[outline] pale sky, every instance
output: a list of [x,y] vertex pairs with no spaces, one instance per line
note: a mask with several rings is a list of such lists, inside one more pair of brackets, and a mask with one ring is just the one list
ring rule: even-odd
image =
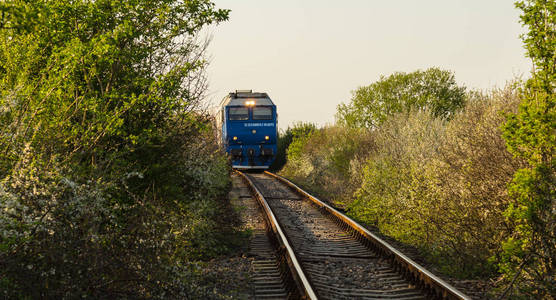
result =
[[215,106],[229,92],[244,88],[268,93],[278,107],[280,128],[284,129],[296,121],[312,122],[320,125],[333,124],[337,105],[350,99],[353,90],[377,81],[380,77],[398,71],[407,72],[434,67],[454,71],[457,82],[471,89],[487,89],[504,86],[507,81],[517,76],[528,77],[531,67],[530,60],[526,57],[519,35],[525,31],[519,22],[520,11],[514,8],[513,1],[503,0],[303,0],[213,0],[217,7],[231,9],[230,20],[210,29],[212,40],[208,53],[211,62],[208,69],[209,85],[209,99]]

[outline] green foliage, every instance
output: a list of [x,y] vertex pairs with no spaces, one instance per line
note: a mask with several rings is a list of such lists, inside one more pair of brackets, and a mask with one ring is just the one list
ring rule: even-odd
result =
[[290,126],[286,131],[279,130],[278,134],[277,145],[277,153],[276,157],[274,161],[270,167],[270,170],[275,172],[281,170],[287,161],[286,153],[287,149],[291,143],[293,138]]
[[554,88],[556,84],[556,61],[554,60],[556,49],[556,2],[549,0],[526,0],[526,1],[516,1],[516,7],[524,12],[520,17],[522,24],[526,26],[529,31],[522,38],[524,42],[528,57],[532,59],[533,65],[535,66],[532,81],[538,84],[539,90],[543,90],[549,93],[554,93]]
[[473,94],[465,109],[448,121],[432,117],[428,112],[415,112],[408,115],[398,115],[389,119],[375,132],[377,147],[370,156],[364,168],[361,187],[355,195],[355,200],[350,206],[350,214],[365,223],[377,226],[382,232],[399,240],[421,248],[449,274],[462,277],[485,276],[495,273],[494,262],[489,258],[498,253],[501,241],[508,233],[499,230],[506,226],[503,212],[509,201],[506,191],[506,184],[515,170],[520,166],[506,150],[497,125],[504,119],[499,112],[517,105],[516,91],[509,88],[489,95]]
[[292,129],[292,141],[287,149],[287,159],[291,159],[294,160],[298,158],[302,155],[302,148],[304,144],[311,136],[316,130],[316,125],[311,123],[297,123]]
[[523,11],[521,21],[529,30],[523,38],[527,52],[535,67],[532,77],[521,92],[521,101],[518,113],[508,115],[506,123],[503,125],[504,135],[509,151],[518,157],[527,160],[528,166],[517,171],[509,187],[509,191],[515,201],[507,207],[506,216],[514,222],[513,234],[503,245],[503,260],[500,267],[509,283],[508,291],[515,291],[517,295],[525,295],[529,297],[550,299],[556,297],[556,218],[555,214],[556,200],[556,162],[554,157],[556,142],[556,61],[556,4],[553,0],[517,1],[516,6]]
[[309,123],[298,122],[291,127],[288,126],[285,132],[279,132],[278,136],[277,147],[277,155],[275,160],[271,166],[271,170],[275,171],[279,171],[285,165],[287,161],[288,149],[290,145],[295,139],[299,139],[309,135],[316,130],[315,124]]
[[297,135],[288,149],[288,162],[281,172],[285,176],[299,183],[319,196],[323,196],[337,204],[341,204],[350,196],[357,185],[359,167],[373,147],[372,137],[367,129],[363,129],[332,126],[313,130],[309,134]]
[[215,9],[210,1],[139,0],[127,1],[120,0],[38,1],[8,0],[0,3],[0,204],[0,283],[3,298],[194,298],[198,291],[189,280],[192,273],[190,260],[226,252],[227,246],[221,243],[219,215],[224,208],[219,204],[229,185],[227,160],[214,141],[210,118],[197,110],[205,90],[203,50],[207,44],[198,42],[196,37],[203,26],[226,20],[228,11]]
[[490,276],[496,273],[496,265],[500,260],[499,254],[502,241],[509,237],[509,232],[502,229],[509,227],[504,212],[510,200],[505,187],[513,173],[523,165],[523,161],[515,160],[507,150],[499,126],[504,118],[500,111],[516,112],[518,102],[517,93],[518,83],[488,94],[469,93],[466,107],[452,116],[450,120],[434,117],[428,110],[414,111],[392,115],[379,127],[373,130],[337,126],[318,129],[300,143],[295,156],[289,158],[281,173],[320,196],[346,208],[351,216],[364,223],[378,228],[381,232],[419,248],[445,272],[460,277]]
[[[106,155],[115,156],[119,153],[105,150],[129,147],[132,151],[136,144],[159,144],[162,137],[155,133],[173,112],[190,110],[196,100],[194,91],[183,87],[197,83],[195,77],[205,64],[198,57],[203,45],[197,45],[189,35],[198,31],[201,25],[225,19],[225,11],[214,10],[209,1],[195,1],[184,3],[166,0],[154,1],[49,1],[43,4],[36,3],[28,4],[23,1],[5,1],[1,6],[8,12],[4,17],[4,29],[1,34],[3,75],[0,84],[4,108],[3,119],[16,124],[1,136],[11,136],[11,141],[4,146],[7,158],[12,157],[27,143],[31,142],[35,150],[45,153],[67,153],[66,160],[91,162]],[[119,157],[112,157],[107,160],[117,162]]]
[[450,118],[456,111],[464,106],[465,96],[465,88],[457,86],[454,76],[451,72],[432,67],[424,71],[419,70],[411,73],[398,72],[386,77],[382,76],[380,80],[368,86],[361,87],[354,91],[350,104],[339,104],[337,118],[339,123],[352,127],[376,128],[390,116],[394,114],[414,110],[427,110],[436,117]]

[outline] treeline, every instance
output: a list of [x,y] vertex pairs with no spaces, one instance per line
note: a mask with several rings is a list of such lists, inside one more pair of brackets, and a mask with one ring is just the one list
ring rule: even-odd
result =
[[210,117],[199,110],[206,86],[203,53],[206,45],[198,37],[201,27],[227,20],[228,11],[217,9],[209,0],[187,1],[158,0],[32,1],[7,0],[0,4],[0,297],[8,299],[81,298],[202,298],[210,294],[192,281],[196,268],[190,261],[224,252],[227,246],[222,237],[229,234],[221,229],[222,198],[229,184],[229,169],[226,157],[216,145]]
[[550,1],[524,1],[516,4],[523,12],[521,20],[530,29],[523,41],[536,69],[526,82],[517,80],[502,88],[487,92],[469,91],[456,84],[453,73],[435,68],[408,73],[396,73],[355,91],[350,102],[338,106],[337,125],[318,128],[313,124],[299,123],[283,133],[287,159],[281,173],[345,210],[350,216],[402,242],[415,246],[446,273],[460,278],[498,278],[497,287],[492,293],[500,297],[553,299],[556,295],[555,176],[554,151],[556,143],[554,43],[556,28],[554,3]]

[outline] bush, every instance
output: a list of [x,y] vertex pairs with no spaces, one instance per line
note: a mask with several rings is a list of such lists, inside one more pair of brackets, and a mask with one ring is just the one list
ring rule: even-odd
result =
[[[133,172],[126,174],[117,181],[106,181],[103,177],[85,181],[81,178],[72,178],[69,171],[54,161],[48,163],[38,160],[31,149],[27,149],[23,158],[13,169],[13,173],[2,180],[0,187],[1,206],[0,223],[2,230],[0,260],[2,267],[4,297],[61,298],[87,297],[94,298],[139,298],[147,296],[184,297],[195,291],[191,285],[196,272],[190,269],[191,261],[224,253],[229,250],[223,241],[222,224],[219,220],[224,208],[219,204],[229,184],[229,167],[226,158],[206,136],[195,136],[190,133],[187,137],[178,134],[175,141],[196,140],[196,145],[180,142],[182,148],[169,151],[160,148],[160,164],[143,173]],[[157,181],[148,176],[161,176]],[[141,185],[149,186],[142,191]]]
[[473,94],[465,109],[448,121],[437,119],[425,112],[413,112],[408,117],[402,115],[389,119],[376,133],[377,148],[370,156],[363,172],[363,182],[356,194],[356,199],[350,206],[350,214],[360,220],[376,226],[384,233],[425,250],[450,274],[467,277],[481,275],[491,275],[496,269],[491,259],[500,252],[500,243],[508,234],[508,225],[503,213],[509,201],[506,186],[514,172],[520,165],[506,149],[499,127],[503,117],[501,111],[516,110],[517,100],[515,88],[508,88],[488,95]]
[[280,173],[323,198],[331,200],[334,204],[346,207],[349,215],[366,224],[377,227],[381,232],[398,240],[417,247],[446,273],[461,277],[491,276],[497,273],[496,265],[501,259],[501,242],[511,234],[512,223],[506,219],[504,212],[511,201],[506,189],[514,171],[523,165],[523,161],[515,160],[507,150],[499,127],[504,118],[504,113],[517,111],[519,82],[502,89],[486,93],[468,92],[466,107],[448,120],[436,117],[425,109],[392,115],[379,127],[373,130],[351,128],[336,126],[321,128],[294,140],[288,149],[288,161]]
[[275,160],[269,168],[273,171],[277,171],[281,170],[287,161],[287,152],[290,145],[295,139],[299,139],[303,137],[312,133],[316,128],[315,124],[299,122],[293,125],[293,127],[288,127],[284,132],[280,131],[278,135],[277,148],[277,155]]
[[288,161],[281,174],[299,183],[316,194],[339,205],[349,199],[354,190],[358,187],[360,167],[375,144],[369,131],[364,129],[331,126],[312,131],[308,134],[295,137],[288,150]]
[[206,45],[197,41],[196,36],[203,26],[226,20],[227,10],[217,10],[209,0],[185,2],[166,0],[128,2],[116,0],[23,2],[10,0],[0,3],[2,22],[0,26],[0,261],[0,296],[8,298],[198,298],[207,293],[193,283],[197,271],[193,260],[210,257],[227,251],[227,244],[222,242],[222,200],[229,185],[229,168],[225,154],[216,146],[211,119],[198,109],[205,89],[203,52]]

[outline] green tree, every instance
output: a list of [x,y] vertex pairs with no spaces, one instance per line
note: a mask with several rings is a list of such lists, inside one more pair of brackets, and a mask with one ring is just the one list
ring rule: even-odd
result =
[[190,111],[199,100],[192,87],[203,84],[201,73],[205,63],[199,56],[203,46],[194,40],[194,35],[205,25],[226,19],[227,11],[216,10],[208,0],[183,1],[167,0],[148,1],[144,0],[128,1],[97,0],[63,1],[40,1],[8,0],[1,3],[3,29],[0,33],[0,92],[3,109],[2,117],[6,124],[16,120],[15,127],[3,127],[2,137],[11,138],[3,145],[5,158],[15,158],[27,142],[41,153],[63,153],[65,159],[92,165],[100,159],[112,156],[111,161],[116,163],[121,154],[116,149],[133,148],[146,144],[156,144],[159,137],[155,134],[170,116],[178,112]]
[[278,136],[277,151],[277,155],[275,160],[271,166],[271,170],[278,171],[286,164],[287,160],[287,155],[288,149],[290,145],[296,138],[298,139],[304,136],[308,136],[314,131],[316,130],[316,124],[299,122],[293,125],[293,127],[288,126],[288,127],[284,132],[280,132]]
[[197,109],[205,89],[203,52],[207,44],[198,39],[200,30],[206,25],[226,20],[229,11],[217,9],[209,0],[5,0],[0,2],[0,294],[2,298],[149,298],[153,297],[192,298],[185,275],[189,256],[210,254],[202,249],[220,249],[224,246],[214,237],[218,202],[228,183],[226,160],[213,143],[209,119]]
[[556,141],[556,113],[555,109],[556,95],[556,2],[552,0],[530,0],[516,2],[516,7],[522,10],[521,21],[529,31],[522,37],[527,51],[527,56],[531,58],[534,66],[532,77],[521,92],[521,102],[518,113],[509,115],[503,128],[508,150],[516,156],[527,160],[528,167],[517,171],[509,187],[509,191],[515,201],[507,208],[506,215],[514,224],[513,236],[503,244],[503,249],[501,269],[507,275],[510,285],[506,293],[516,288],[518,293],[537,298],[556,298],[556,223],[555,219],[556,205],[556,163],[554,157]]
[[424,71],[419,70],[411,73],[398,72],[386,77],[382,76],[380,80],[368,86],[361,87],[352,93],[351,103],[338,105],[337,121],[341,124],[353,127],[375,128],[385,121],[392,114],[414,110],[428,109],[435,117],[449,118],[457,110],[464,106],[465,100],[465,88],[456,85],[454,76],[451,72],[434,68],[430,68]]

